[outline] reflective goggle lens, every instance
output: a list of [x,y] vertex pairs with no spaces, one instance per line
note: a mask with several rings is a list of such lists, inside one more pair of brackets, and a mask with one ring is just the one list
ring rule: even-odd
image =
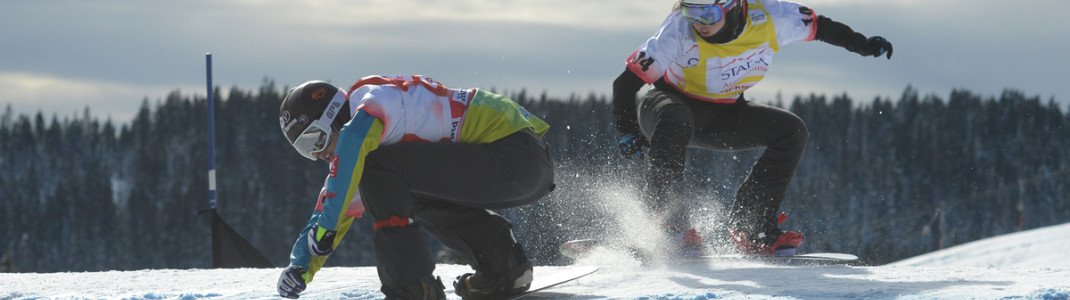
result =
[[311,124],[306,130],[295,139],[293,146],[302,156],[312,160],[316,160],[314,153],[324,150],[330,141],[330,133],[315,124]]
[[682,11],[683,15],[693,22],[700,23],[706,25],[712,25],[724,19],[725,13],[727,10],[734,6],[735,1],[727,1],[717,4],[682,4]]

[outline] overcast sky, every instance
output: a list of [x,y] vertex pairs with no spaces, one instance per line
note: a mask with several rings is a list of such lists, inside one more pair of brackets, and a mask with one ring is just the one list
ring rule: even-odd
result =
[[[194,0],[172,1],[117,0],[3,0],[0,7],[0,105],[11,105],[16,113],[79,114],[88,106],[95,116],[128,122],[145,97],[155,102],[177,88],[187,95],[205,95],[204,53],[213,52],[215,84],[224,88],[257,89],[266,77],[281,86],[293,86],[307,80],[322,79],[345,85],[369,74],[425,74],[452,87],[480,87],[506,91],[526,90],[555,96],[609,94],[612,80],[624,69],[623,59],[655,32],[672,5],[672,0],[408,0],[302,0]],[[782,48],[765,80],[747,94],[758,101],[772,101],[779,92],[786,99],[798,94],[846,94],[865,104],[877,97],[897,99],[908,85],[946,99],[951,89],[964,88],[991,97],[1009,87],[1046,100],[1055,99],[1065,110],[1070,104],[1070,59],[1070,27],[1063,19],[1070,6],[1067,0],[996,1],[992,0],[798,0],[821,14],[842,22],[864,34],[884,36],[895,45],[893,60],[866,58],[820,42],[793,44]]]

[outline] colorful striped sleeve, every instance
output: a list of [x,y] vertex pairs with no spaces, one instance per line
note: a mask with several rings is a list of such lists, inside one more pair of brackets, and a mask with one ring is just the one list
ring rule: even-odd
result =
[[363,213],[363,205],[359,197],[359,185],[367,154],[378,148],[383,128],[383,122],[362,110],[358,110],[356,116],[341,129],[335,150],[335,158],[331,163],[330,172],[326,180],[325,187],[321,192],[313,215],[297,239],[291,253],[291,265],[301,266],[307,271],[304,276],[305,282],[311,282],[314,275],[325,263],[327,256],[314,256],[309,253],[307,238],[308,232],[315,224],[324,229],[338,231],[332,248],[337,248],[355,219]]

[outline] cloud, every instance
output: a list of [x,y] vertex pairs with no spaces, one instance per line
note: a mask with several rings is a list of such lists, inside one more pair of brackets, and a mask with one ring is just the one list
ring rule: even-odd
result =
[[[0,38],[5,59],[0,61],[0,106],[9,101],[20,111],[44,110],[65,115],[89,105],[94,112],[107,112],[119,120],[136,110],[143,98],[160,99],[177,87],[185,94],[203,94],[204,52],[213,52],[216,85],[255,90],[265,77],[276,80],[280,88],[315,78],[346,84],[366,74],[425,74],[454,87],[481,87],[514,91],[524,88],[533,93],[545,91],[554,98],[590,92],[609,95],[612,80],[623,70],[623,59],[657,30],[674,0],[510,0],[437,0],[415,1],[369,0],[356,1],[326,0],[295,1],[269,0],[152,2],[59,0],[55,1],[13,1],[0,10]],[[952,88],[964,88],[986,95],[997,95],[1006,87],[1019,88],[1028,94],[1057,95],[1070,104],[1070,89],[1061,82],[1070,77],[1070,63],[1056,54],[1070,52],[1067,28],[1055,12],[1070,9],[1070,0],[1041,0],[997,8],[964,0],[932,1],[908,0],[797,0],[867,35],[884,35],[896,45],[893,61],[865,58],[819,42],[787,46],[778,55],[768,78],[747,94],[769,100],[779,92],[787,99],[796,94],[846,92],[857,100],[868,101],[878,95],[896,98],[909,83],[924,93],[944,94]],[[79,95],[40,92],[41,87],[60,83],[70,85]]]
[[509,1],[487,0],[449,1],[406,1],[384,0],[351,1],[333,0],[303,1],[238,1],[243,10],[267,12],[264,19],[270,22],[294,25],[313,25],[329,27],[341,26],[347,27],[371,24],[419,24],[431,28],[442,22],[467,22],[471,23],[504,22],[573,26],[583,28],[619,28],[646,27],[651,23],[658,24],[675,2],[670,0],[648,1],[625,1],[613,0],[591,1],[556,0],[527,0]]
[[0,90],[4,91],[0,96],[0,103],[10,104],[16,114],[35,114],[42,111],[47,116],[56,115],[60,117],[80,116],[87,106],[96,117],[103,119],[110,117],[113,121],[124,122],[132,120],[144,99],[161,99],[170,91],[180,89],[187,93],[195,89],[191,86],[182,87],[147,86],[117,82],[77,79],[27,73],[0,73]]

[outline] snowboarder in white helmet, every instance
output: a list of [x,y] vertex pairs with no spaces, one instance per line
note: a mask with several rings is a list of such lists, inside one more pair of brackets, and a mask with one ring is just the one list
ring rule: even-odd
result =
[[[784,46],[795,42],[819,40],[865,56],[892,57],[892,44],[880,36],[867,37],[800,4],[778,0],[682,0],[676,4],[657,32],[628,57],[625,70],[613,82],[613,104],[617,128],[621,135],[619,146],[622,155],[631,158],[649,157],[650,167],[646,176],[645,202],[656,214],[682,253],[686,255],[701,253],[702,237],[692,226],[687,208],[682,203],[686,147],[722,150],[744,150],[765,147],[764,152],[736,193],[729,217],[727,236],[740,252],[757,255],[791,255],[803,242],[803,233],[778,228],[787,216],[778,210],[804,150],[809,134],[803,121],[788,110],[746,101],[743,92],[760,82],[772,65],[774,54]],[[655,86],[639,100],[636,94],[646,83]]]
[[446,299],[440,278],[432,277],[435,264],[419,230],[424,229],[470,262],[475,272],[462,275],[453,283],[455,292],[465,299],[496,299],[527,291],[532,281],[532,266],[513,234],[508,220],[490,210],[528,205],[553,191],[553,163],[547,145],[540,139],[550,126],[509,98],[479,89],[450,89],[426,77],[415,76],[370,76],[360,79],[347,91],[323,81],[309,81],[289,91],[282,103],[279,116],[280,126],[290,145],[304,158],[326,161],[330,167],[311,219],[300,233],[292,249],[290,263],[278,280],[278,292],[282,297],[297,298],[341,241],[355,220],[367,210],[373,218],[374,246],[381,289],[387,299]]

